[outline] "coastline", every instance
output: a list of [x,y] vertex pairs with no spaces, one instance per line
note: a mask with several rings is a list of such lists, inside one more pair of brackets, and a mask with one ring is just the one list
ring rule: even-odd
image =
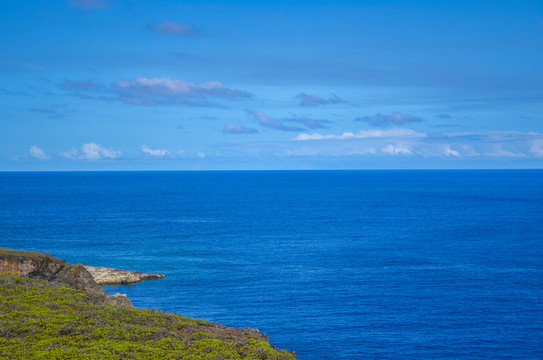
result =
[[[91,356],[122,358],[129,354],[129,358],[141,359],[160,358],[236,359],[277,359],[292,360],[297,358],[294,352],[278,349],[269,344],[268,336],[253,328],[231,328],[204,320],[187,318],[172,313],[155,310],[136,309],[125,294],[107,295],[84,265],[78,264],[73,265],[46,253],[12,250],[0,247],[0,308],[2,315],[0,319],[0,356],[9,354],[16,358],[57,357],[84,358]],[[99,272],[116,276],[112,279],[127,285],[126,278],[136,281],[162,278],[163,274],[145,273],[108,268],[99,268]],[[61,348],[48,344],[62,344]],[[26,321],[20,321],[22,315]]]

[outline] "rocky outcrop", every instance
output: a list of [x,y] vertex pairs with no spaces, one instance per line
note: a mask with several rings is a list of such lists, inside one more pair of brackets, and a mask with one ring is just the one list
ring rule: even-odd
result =
[[53,284],[62,284],[76,289],[85,291],[93,302],[97,304],[110,304],[124,306],[133,306],[129,298],[123,295],[119,294],[112,296],[106,293],[93,278],[83,265],[79,264],[71,265],[60,259],[44,253],[24,251],[18,251],[0,248],[0,272],[7,272],[28,277],[46,280]]
[[147,280],[164,278],[164,274],[147,273],[132,271],[123,270],[111,268],[101,267],[84,266],[87,271],[91,274],[96,282],[100,285],[119,285],[135,283],[140,281]]
[[[90,272],[81,264],[68,264],[60,259],[44,253],[11,250],[0,247],[0,273],[7,272],[36,279],[43,279],[54,285],[66,285],[73,288],[85,291],[93,303],[100,305],[105,304],[110,304],[127,307],[133,307],[132,303],[125,295],[117,294],[113,296],[106,293],[94,279]],[[212,339],[218,339],[230,343],[238,349],[244,346],[254,346],[252,340],[258,340],[268,343],[268,336],[257,329],[247,328],[238,329],[226,327],[219,324],[203,321],[193,320],[187,324],[178,321],[172,322],[168,328],[163,332],[164,336],[176,333],[186,339],[192,339],[197,335]],[[136,281],[152,278],[160,278],[164,275],[156,274],[140,273],[115,269],[101,268],[94,268],[90,270],[99,269],[105,274],[112,273],[116,276],[116,281],[124,276],[135,276]],[[255,345],[255,349],[262,359],[267,358],[279,359],[285,357],[268,357],[266,350]],[[290,357],[296,359],[296,353],[289,352]],[[115,311],[129,311],[129,309],[119,309]]]

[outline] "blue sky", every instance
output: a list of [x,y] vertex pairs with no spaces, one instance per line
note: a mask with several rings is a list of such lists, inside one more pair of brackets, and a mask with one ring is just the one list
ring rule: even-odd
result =
[[5,0],[0,3],[0,170],[310,169],[525,168],[543,168],[543,1],[532,1],[232,1],[46,0],[25,1]]

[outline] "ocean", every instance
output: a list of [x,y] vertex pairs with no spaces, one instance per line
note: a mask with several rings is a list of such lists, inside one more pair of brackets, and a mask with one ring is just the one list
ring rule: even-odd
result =
[[128,286],[107,286],[105,291],[126,293],[137,307],[161,309],[234,327],[254,327],[267,334],[275,347],[296,351],[300,360],[329,359],[543,359],[543,171],[538,170],[444,171],[236,171],[204,172],[0,172],[0,247],[50,253],[71,263],[162,273],[167,277]]

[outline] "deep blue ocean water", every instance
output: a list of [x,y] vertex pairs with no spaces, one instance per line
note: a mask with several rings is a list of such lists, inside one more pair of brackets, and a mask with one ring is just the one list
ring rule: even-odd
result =
[[137,307],[162,309],[235,327],[255,327],[268,334],[273,345],[296,351],[300,359],[543,359],[543,171],[266,171],[258,172],[154,172],[0,173],[0,247],[48,252],[71,263],[164,273],[166,278],[128,286],[106,287],[107,292],[125,292]]

